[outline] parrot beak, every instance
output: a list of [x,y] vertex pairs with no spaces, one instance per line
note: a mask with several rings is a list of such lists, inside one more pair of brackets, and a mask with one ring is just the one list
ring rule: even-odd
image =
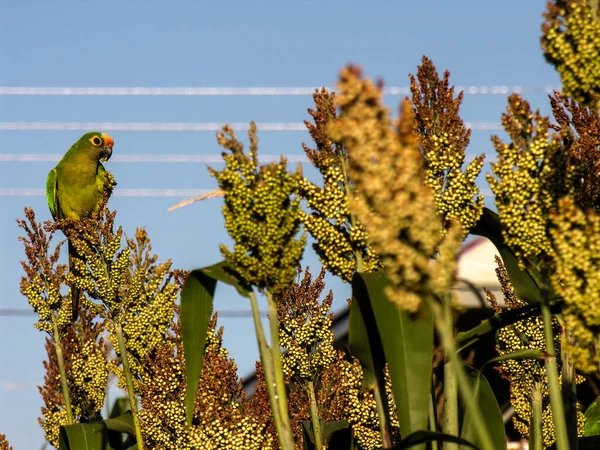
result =
[[100,157],[101,161],[105,162],[109,160],[112,155],[113,148],[112,145],[110,146],[104,146],[100,154]]
[[100,154],[100,157],[101,161],[105,162],[109,160],[112,154],[114,142],[112,138],[106,134],[102,133],[101,135],[104,141],[104,146]]

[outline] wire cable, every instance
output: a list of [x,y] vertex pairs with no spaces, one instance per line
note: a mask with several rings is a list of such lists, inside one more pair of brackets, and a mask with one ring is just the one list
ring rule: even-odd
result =
[[[305,96],[312,95],[318,87],[46,87],[24,86],[5,86],[0,88],[0,95],[11,96]],[[555,90],[560,90],[560,88],[548,85],[544,86],[500,85],[470,85],[468,86],[455,86],[455,92],[463,91],[468,95],[504,95],[512,93],[543,93],[550,94]],[[410,86],[390,86],[383,89],[385,95],[410,95]],[[327,87],[328,91],[335,91],[335,88]]]
[[[0,131],[87,131],[91,130],[114,131],[170,131],[177,132],[192,131],[196,132],[209,131],[221,131],[225,123],[211,122],[96,122],[0,122]],[[258,131],[283,132],[293,132],[306,131],[306,125],[302,122],[265,122],[256,124]],[[465,122],[466,127],[475,131],[497,131],[503,129],[500,123],[490,122]],[[235,131],[249,131],[249,123],[230,123],[230,127]]]

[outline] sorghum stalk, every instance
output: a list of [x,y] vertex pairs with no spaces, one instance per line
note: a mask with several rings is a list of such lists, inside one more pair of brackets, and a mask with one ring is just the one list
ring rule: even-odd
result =
[[64,399],[68,425],[74,424],[74,419],[72,411],[70,396],[66,372],[63,352],[55,314],[53,312],[52,317],[53,333],[55,349],[56,353],[60,376],[60,380]]
[[554,348],[554,340],[552,326],[552,318],[548,298],[548,291],[547,287],[542,287],[542,293],[543,299],[541,307],[547,356],[545,362],[549,386],[548,386],[556,439],[556,450],[569,450],[569,442],[565,420],[564,408],[562,402],[561,393],[561,389],[558,376],[558,370]]
[[[271,350],[267,344],[261,320],[256,296],[254,292],[250,292],[250,297],[253,319],[259,348],[259,352],[264,374],[266,387],[268,393],[278,437],[281,448],[285,450],[294,450],[294,443],[290,427],[286,428],[282,416],[277,398],[276,386],[273,362],[273,356]],[[285,410],[285,415],[287,415],[287,404]]]
[[132,414],[135,432],[137,447],[140,450],[144,450],[143,440],[142,439],[141,428],[138,415],[137,400],[135,394],[131,372],[128,360],[122,328],[121,324],[115,321],[114,325],[122,360],[123,366],[123,371],[125,375],[128,395]]
[[536,382],[532,390],[531,407],[532,413],[530,421],[530,429],[529,433],[530,437],[529,445],[531,450],[543,450],[542,418],[542,396],[540,383]]
[[450,356],[450,369],[454,371],[457,381],[458,389],[462,399],[473,419],[475,429],[478,430],[482,450],[491,450],[494,448],[492,440],[484,420],[476,403],[474,393],[470,385],[465,372],[459,360],[451,330],[448,329],[441,306],[433,299],[433,298],[428,297],[427,302],[433,315],[436,329],[439,334],[446,354]]
[[307,390],[309,398],[310,406],[310,412],[311,420],[313,428],[313,432],[315,441],[315,446],[317,450],[321,450],[323,449],[321,429],[315,393],[314,385],[313,381],[308,381]]
[[[455,436],[459,436],[458,411],[458,386],[455,371],[452,369],[450,360],[453,357],[446,352],[445,356],[444,373],[444,433]],[[445,326],[453,336],[453,321],[449,295],[445,295],[443,299],[443,307]],[[445,450],[458,450],[458,444],[446,443]]]
[[287,396],[284,376],[282,367],[279,337],[279,329],[277,309],[277,305],[270,291],[266,289],[266,294],[268,303],[269,319],[271,338],[271,347],[275,389],[275,398],[278,404],[282,429],[284,431],[286,440],[290,441],[285,443],[292,446],[290,447],[282,445],[283,448],[292,450],[294,447],[293,439],[291,435],[291,425],[287,405]]

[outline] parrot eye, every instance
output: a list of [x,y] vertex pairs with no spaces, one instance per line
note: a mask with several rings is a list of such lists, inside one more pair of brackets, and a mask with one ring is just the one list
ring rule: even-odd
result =
[[102,142],[100,138],[96,136],[96,137],[91,138],[90,141],[94,146],[100,146]]

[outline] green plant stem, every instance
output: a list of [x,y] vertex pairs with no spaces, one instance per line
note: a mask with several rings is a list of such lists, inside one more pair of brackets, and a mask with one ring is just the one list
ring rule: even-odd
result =
[[314,384],[312,380],[308,382],[307,390],[309,398],[310,406],[310,413],[314,436],[316,449],[321,450],[323,449],[322,434],[315,393]]
[[128,395],[133,419],[137,446],[138,450],[144,450],[143,439],[142,440],[141,428],[138,415],[137,400],[135,394],[132,376],[130,368],[121,324],[113,321],[117,338],[123,366],[123,371],[125,375]]
[[[251,307],[259,351],[268,394],[270,399],[275,400],[275,394],[273,376],[273,364],[270,349],[267,343],[262,324],[260,314],[256,297],[253,291],[250,294]],[[279,421],[278,404],[276,401],[272,406],[273,412],[276,417],[276,426]]]
[[475,394],[471,388],[464,369],[459,360],[451,330],[448,329],[441,307],[432,297],[428,297],[428,303],[434,319],[435,325],[439,335],[446,354],[450,356],[450,365],[449,369],[453,370],[457,379],[458,389],[462,399],[473,419],[475,428],[478,430],[482,450],[491,450],[494,448],[492,440],[485,422],[475,400]]
[[[458,409],[458,387],[456,375],[454,370],[452,370],[450,360],[452,356],[446,352],[445,356],[444,377],[444,433],[455,436],[459,436]],[[445,326],[452,336],[454,335],[453,330],[453,319],[450,304],[450,295],[443,296],[443,310]],[[458,450],[458,444],[450,443],[445,443],[445,450]]]
[[286,433],[287,445],[292,447],[282,447],[285,449],[289,448],[290,450],[294,449],[294,443],[291,431],[291,424],[287,404],[287,394],[281,359],[281,354],[279,336],[279,329],[277,309],[277,305],[270,291],[266,290],[266,294],[268,303],[269,320],[271,336],[271,349],[273,357],[273,369],[276,395],[276,399],[279,405],[280,418],[282,422],[282,426]]
[[104,417],[109,418],[110,418],[111,409],[110,406],[110,383],[107,383],[107,385],[105,391],[105,407],[106,411],[105,412],[106,416]]
[[[434,405],[433,392],[429,400],[429,427],[430,431],[437,432],[436,421],[436,415]],[[434,440],[432,441],[431,442],[431,449],[434,450],[438,450],[438,442]]]
[[570,450],[578,450],[578,432],[577,409],[576,373],[570,354],[564,350],[564,344],[572,344],[570,335],[564,326],[562,328],[561,341],[563,344],[563,351],[561,351],[562,385],[562,399],[565,406],[565,416],[569,442]]
[[256,296],[254,292],[249,292],[250,299],[255,331],[259,348],[259,352],[264,374],[266,386],[273,414],[273,417],[278,436],[280,447],[285,450],[292,450],[294,447],[293,439],[290,428],[286,429],[282,420],[275,387],[276,385],[274,373],[273,358],[271,351],[267,343],[261,320],[260,313]]
[[541,387],[539,383],[535,383],[532,392],[531,405],[532,415],[530,421],[530,427],[529,432],[530,438],[529,445],[531,450],[543,450],[542,419],[542,398]]
[[565,419],[565,415],[561,395],[561,388],[559,383],[558,372],[556,357],[554,350],[554,339],[552,327],[552,318],[547,299],[547,289],[543,289],[542,315],[547,356],[545,362],[549,386],[549,393],[556,438],[556,450],[569,450],[569,443]]
[[67,416],[67,421],[68,425],[74,424],[74,418],[71,403],[69,390],[65,366],[64,356],[61,343],[60,334],[59,334],[56,316],[52,314],[52,319],[54,343],[59,370],[61,387],[62,387],[63,394]]

